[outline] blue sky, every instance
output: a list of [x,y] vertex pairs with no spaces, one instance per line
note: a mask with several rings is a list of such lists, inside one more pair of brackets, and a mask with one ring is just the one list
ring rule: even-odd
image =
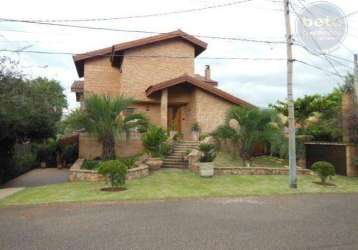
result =
[[[81,25],[162,32],[172,31],[180,28],[186,32],[199,35],[252,38],[262,40],[285,40],[285,28],[281,1],[261,0],[254,0],[238,5],[190,13],[167,16],[110,21],[75,23]],[[142,1],[137,0],[103,1],[27,1],[13,0],[2,3],[1,17],[19,19],[62,19],[128,16],[195,8],[230,2],[230,0],[207,1],[199,0],[166,1],[162,0]],[[212,77],[219,82],[219,87],[258,106],[264,106],[286,97],[286,61],[250,61],[228,60],[206,60],[199,57],[196,61],[196,73],[203,74],[205,65],[210,63],[212,70]],[[0,22],[0,49],[20,49],[28,46],[28,50],[71,52],[80,53],[147,36],[146,34],[134,33],[85,30],[19,23]],[[25,72],[31,77],[45,76],[59,80],[65,89],[71,110],[77,107],[74,94],[70,92],[71,83],[78,78],[71,55],[42,55],[26,53],[8,53],[0,52],[18,59]],[[202,39],[209,44],[208,49],[200,57],[239,57],[262,58],[286,58],[286,49],[284,45],[272,45],[210,39]],[[294,96],[298,97],[306,94],[330,92],[342,79],[295,62],[294,71]],[[358,32],[358,14],[348,18],[348,33],[343,43],[351,52],[342,46],[331,53],[353,61],[353,52],[357,52]],[[334,70],[323,57],[315,57],[297,46],[294,50],[294,57],[330,71]],[[336,3],[346,14],[358,9],[358,3],[354,0],[346,0],[334,1],[328,2]],[[346,61],[333,62],[340,75],[352,70],[353,64]],[[296,18],[293,14],[291,23],[294,29]],[[293,1],[299,10],[298,0]],[[314,1],[302,1],[308,3]]]

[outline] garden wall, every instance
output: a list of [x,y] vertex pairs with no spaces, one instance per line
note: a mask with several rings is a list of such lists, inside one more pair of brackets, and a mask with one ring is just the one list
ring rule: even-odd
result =
[[[90,159],[94,159],[98,157],[101,157],[102,153],[102,146],[95,137],[92,137],[85,133],[81,133],[79,140],[79,158]],[[127,157],[139,154],[144,150],[141,139],[139,133],[132,133],[128,141],[124,140],[116,140],[116,152],[117,156],[123,157]]]
[[[84,162],[84,159],[78,159],[73,165],[70,169],[69,181],[71,182],[82,181],[104,181],[105,179],[102,175],[98,174],[96,170],[92,170],[80,169]],[[128,170],[127,179],[127,180],[131,180],[141,178],[149,175],[149,168],[147,165],[143,164],[138,167],[134,168]]]

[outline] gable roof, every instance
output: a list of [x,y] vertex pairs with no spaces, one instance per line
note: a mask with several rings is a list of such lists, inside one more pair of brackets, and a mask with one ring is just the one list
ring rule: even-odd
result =
[[150,86],[146,91],[146,94],[148,97],[157,92],[170,87],[180,84],[184,83],[188,83],[203,90],[204,91],[210,93],[227,101],[237,105],[243,105],[251,107],[255,107],[255,106],[247,102],[228,93],[215,87],[211,84],[204,81],[203,81],[199,78],[194,77],[187,74],[182,75],[176,78],[159,83],[155,85]]
[[115,53],[120,55],[125,50],[139,47],[168,40],[175,39],[182,39],[188,42],[194,46],[195,50],[195,56],[197,56],[204,51],[207,47],[207,43],[204,42],[191,35],[188,34],[180,30],[175,30],[177,31],[170,32],[135,40],[114,45],[110,47],[105,48],[88,52],[87,53],[77,54],[72,57],[75,63],[78,74],[81,77],[83,77],[84,65],[85,60],[93,58],[100,56],[110,55]]

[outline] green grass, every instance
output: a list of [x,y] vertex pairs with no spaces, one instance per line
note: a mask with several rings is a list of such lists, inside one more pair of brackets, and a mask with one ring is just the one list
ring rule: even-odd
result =
[[[283,167],[288,165],[288,161],[284,159],[276,158],[278,157],[266,156],[260,156],[254,158],[252,163],[251,166],[254,167],[265,167],[278,168]],[[215,160],[215,163],[217,167],[245,167],[245,166],[241,158],[233,159],[231,155],[227,153],[223,152],[220,152]]]
[[299,176],[298,186],[298,190],[293,190],[288,187],[288,176],[216,176],[212,178],[202,178],[188,170],[177,170],[165,169],[156,172],[150,176],[140,179],[127,182],[128,190],[123,192],[103,192],[99,189],[105,185],[102,183],[93,183],[86,182],[68,183],[28,188],[0,201],[0,206],[62,202],[104,201],[135,200],[160,199],[195,198],[214,197],[226,197],[257,196],[286,194],[313,193],[323,193],[332,192],[337,193],[354,192],[358,192],[358,178],[337,176],[332,181],[338,186],[334,187],[325,187],[312,183],[318,179],[313,176]]

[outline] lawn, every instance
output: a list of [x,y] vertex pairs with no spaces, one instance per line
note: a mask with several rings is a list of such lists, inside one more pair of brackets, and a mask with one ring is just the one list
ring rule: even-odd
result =
[[[252,162],[251,167],[263,167],[278,168],[288,166],[288,161],[286,160],[271,156],[259,156],[254,158]],[[233,159],[231,155],[227,153],[223,152],[220,152],[217,157],[215,161],[216,166],[219,167],[245,167],[245,166],[241,158]]]
[[294,190],[288,188],[288,176],[216,176],[212,178],[202,178],[188,170],[164,169],[144,178],[127,182],[128,191],[114,193],[99,191],[104,183],[83,182],[59,184],[39,187],[28,188],[0,201],[0,206],[12,205],[63,202],[104,201],[135,200],[160,199],[195,198],[216,197],[229,197],[252,196],[306,193],[320,193],[333,192],[337,193],[352,192],[358,192],[358,178],[343,177],[339,176],[335,177],[332,181],[338,186],[334,187],[324,187],[313,183],[317,178],[313,176],[299,176],[298,189]]

